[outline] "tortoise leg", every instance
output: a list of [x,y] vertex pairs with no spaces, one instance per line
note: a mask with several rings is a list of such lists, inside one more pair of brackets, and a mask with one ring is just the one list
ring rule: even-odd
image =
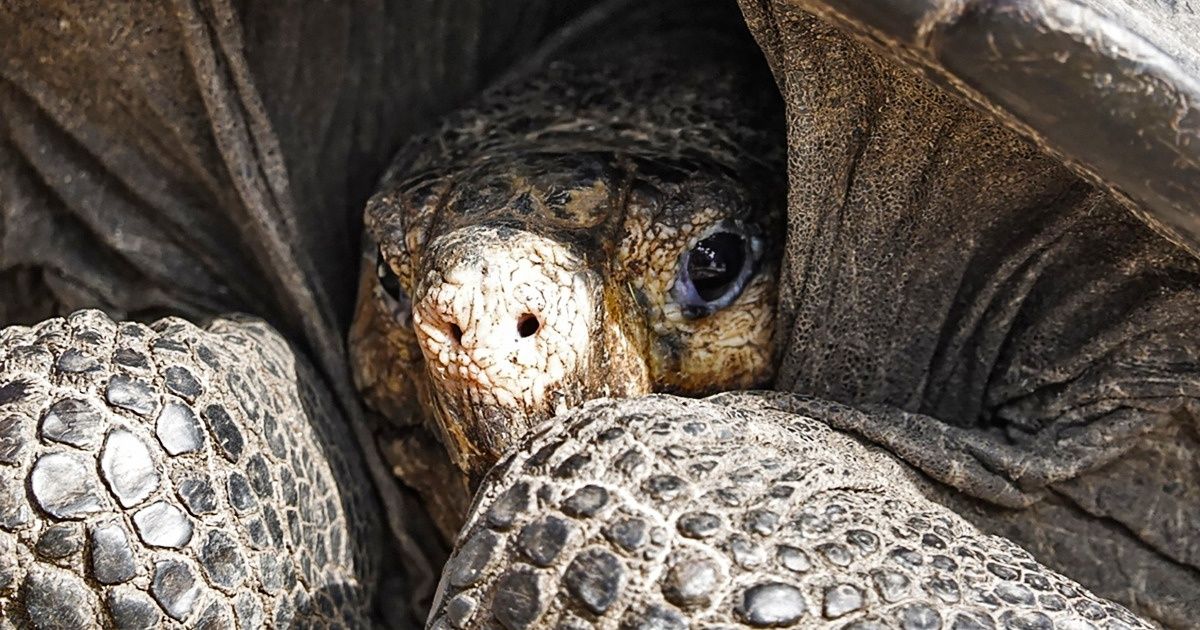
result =
[[316,626],[361,627],[369,624],[378,559],[383,534],[369,485],[341,416],[311,369],[273,329],[256,319],[217,319],[202,329],[180,319],[163,319],[151,325],[112,321],[98,311],[80,311],[70,316],[0,331],[0,616],[21,626],[146,628],[179,623],[204,627]]
[[890,454],[829,428],[819,405],[810,402],[807,415],[778,411],[776,401],[740,393],[701,401],[664,396],[589,403],[532,436],[489,474],[443,576],[432,627],[640,627],[671,628],[732,623],[750,626],[968,628],[1151,627],[1123,607],[1093,595],[1069,579],[1046,568],[1008,540],[985,534],[936,500],[938,489]]

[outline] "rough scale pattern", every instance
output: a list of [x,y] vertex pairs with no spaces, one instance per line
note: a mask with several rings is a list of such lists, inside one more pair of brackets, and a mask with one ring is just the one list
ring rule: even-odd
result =
[[153,324],[116,323],[97,311],[82,311],[65,318],[0,332],[0,627],[71,628],[102,626],[126,629],[165,627],[362,627],[368,616],[376,569],[370,555],[382,543],[375,505],[369,503],[368,485],[328,396],[310,385],[316,378],[278,334],[259,321],[218,320],[204,329],[174,318]]
[[[890,455],[832,430],[821,421],[775,410],[768,399],[742,394],[700,401],[658,396],[636,400],[592,402],[533,437],[494,470],[479,493],[471,518],[445,571],[431,625],[435,628],[683,628],[706,624],[738,624],[751,627],[924,628],[1148,628],[1124,607],[1093,596],[1070,580],[1041,566],[1028,554],[1002,538],[984,534],[957,515],[925,497],[929,485]],[[812,403],[813,412],[855,413],[834,404]]]

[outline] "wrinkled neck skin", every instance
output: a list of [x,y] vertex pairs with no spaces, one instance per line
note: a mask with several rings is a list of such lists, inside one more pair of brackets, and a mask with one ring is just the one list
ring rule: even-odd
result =
[[[472,487],[513,442],[539,422],[592,398],[664,391],[692,395],[767,384],[775,361],[775,280],[782,243],[783,159],[782,116],[773,84],[749,35],[727,28],[737,13],[700,16],[719,27],[683,23],[677,10],[668,20],[631,17],[646,34],[624,39],[599,33],[537,73],[486,93],[478,103],[447,118],[435,132],[412,141],[398,156],[368,207],[358,306],[350,340],[355,378],[369,405],[389,420],[380,438],[399,475],[431,501],[444,531],[453,529]],[[722,231],[737,235],[745,265],[732,299],[697,308],[679,278],[683,255],[705,238]],[[437,436],[455,469],[436,463],[444,457],[421,432]]]
[[827,414],[823,421],[871,440],[943,484],[947,492],[937,498],[985,530],[1014,540],[1052,567],[1168,626],[1193,626],[1200,610],[1200,525],[1195,517],[1200,484],[1200,262],[1144,225],[1110,195],[1076,176],[1059,160],[905,68],[896,66],[784,1],[743,3],[774,67],[789,110],[789,234],[780,282],[780,320],[787,339],[774,388],[848,404],[867,412],[851,423]]

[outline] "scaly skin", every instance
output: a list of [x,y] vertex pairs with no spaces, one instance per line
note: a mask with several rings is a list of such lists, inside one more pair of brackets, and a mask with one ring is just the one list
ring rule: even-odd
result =
[[[1048,566],[1164,625],[1190,627],[1200,616],[1200,443],[1200,260],[1157,234],[1124,208],[1121,198],[1083,180],[1068,166],[986,113],[966,105],[907,66],[803,11],[794,0],[741,3],[789,104],[789,231],[778,302],[788,346],[772,387],[853,405],[867,413],[826,419],[837,429],[861,435],[955,490],[951,507],[983,530],[1015,541]],[[1026,15],[1024,7],[1063,8],[1063,3],[916,3],[899,12],[913,17],[917,6],[979,7],[963,14],[962,30],[931,18],[927,27],[1008,42],[982,54],[997,60],[963,70],[983,73],[1002,68],[1037,82],[1061,54],[1012,33],[1000,35],[1003,20]],[[1102,120],[1102,112],[1157,125],[1149,111],[1109,102],[1089,113]],[[921,43],[951,55],[938,34]],[[1049,109],[1047,116],[1071,118],[1070,110]],[[1113,152],[1113,165],[1135,158]]]
[[272,328],[257,320],[217,320],[204,329],[178,319],[163,319],[152,326],[114,322],[97,311],[80,311],[67,318],[0,330],[0,627],[36,628],[271,627],[362,627],[370,621],[383,537],[376,505],[338,412],[309,367]]
[[[829,424],[853,424],[860,411],[780,394],[743,394],[693,401],[664,396],[586,405],[524,439],[483,483],[459,548],[444,575],[432,627],[574,627],[687,627],[693,622],[874,628],[909,627],[1147,628],[1122,607],[1096,598],[1001,538],[984,535],[936,501],[943,491],[885,452],[829,429]],[[380,530],[365,478],[353,463],[353,449],[312,373],[271,329],[258,321],[218,321],[203,330],[175,318],[153,324],[115,323],[94,311],[0,332],[0,612],[17,627],[257,627],[261,624],[359,628],[369,624]],[[65,399],[80,400],[96,414],[65,413]]]
[[716,624],[768,627],[841,628],[1149,628],[1125,608],[1097,597],[1043,566],[1009,540],[984,534],[954,512],[928,499],[939,490],[891,455],[828,428],[829,416],[859,414],[840,405],[773,394],[735,394],[699,401],[664,396],[590,403],[533,435],[495,468],[481,489],[457,551],[445,569],[430,628],[655,628],[672,630]]

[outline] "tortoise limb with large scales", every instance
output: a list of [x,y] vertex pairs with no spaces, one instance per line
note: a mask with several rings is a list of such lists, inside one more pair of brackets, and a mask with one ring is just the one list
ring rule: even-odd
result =
[[[1087,152],[1057,140],[1017,81],[999,90],[986,74],[963,78],[962,49],[939,47],[946,33],[984,32],[1000,18],[1045,15],[1018,3],[894,4],[894,10],[808,4],[844,32],[784,1],[742,6],[785,98],[789,207],[776,324],[781,354],[772,394],[732,394],[701,402],[662,396],[585,404],[519,435],[521,425],[557,411],[553,392],[507,408],[501,395],[463,412],[453,388],[481,381],[471,371],[440,374],[429,339],[392,333],[377,352],[431,364],[380,379],[357,367],[368,400],[393,418],[373,426],[386,449],[399,430],[433,450],[438,434],[458,455],[432,482],[460,493],[497,456],[501,462],[479,485],[457,550],[445,570],[430,623],[454,627],[679,627],[719,620],[755,626],[1060,627],[1182,625],[1197,617],[1195,427],[1197,262],[1188,249],[1197,232],[1186,192],[1196,165],[1190,81],[1150,62],[1116,79],[1149,77],[1171,97],[1138,108],[1150,156],[1175,155],[1150,173],[1113,172],[1112,134],[1097,131]],[[318,405],[322,381],[262,323],[226,322],[201,330],[171,319],[148,329],[85,314],[5,331],[3,397],[6,439],[0,594],[6,621],[39,625],[255,623],[257,616],[301,623],[363,623],[375,583],[369,534],[374,506],[347,499],[361,488],[357,451],[324,428],[340,414]],[[602,252],[570,236],[597,201],[619,198],[638,181],[694,201],[696,175],[716,183],[731,219],[757,191],[708,150],[671,187],[640,158],[646,146],[627,139],[598,153],[633,155],[625,160],[529,160],[499,152],[526,182],[500,176],[471,144],[444,171],[400,158],[368,213],[371,231],[356,340],[404,318],[399,287],[450,335],[465,322],[428,257],[437,242],[473,225],[465,211],[512,216],[523,189],[537,220],[505,226],[539,251]],[[697,306],[694,294],[665,285],[610,302],[609,275],[629,270],[610,255],[573,269],[579,276],[600,270],[598,316],[637,317],[614,326],[646,334],[628,372],[659,388],[669,381],[656,366],[666,325],[738,312],[746,287],[717,309],[690,319],[662,305]],[[34,142],[60,151],[63,138],[27,133],[61,126],[83,145],[96,139],[64,119],[26,117],[7,127],[5,174],[13,182],[39,172],[71,214],[86,186],[51,178]],[[228,6],[178,8],[192,63],[208,68],[196,25],[213,30],[240,98],[253,100],[228,29]],[[284,286],[282,327],[301,331],[342,399],[347,391],[318,313],[303,310],[324,297]],[[1093,21],[1082,4],[1073,19],[1036,32],[1120,34],[1125,47],[1091,51],[1127,70],[1147,32],[1132,8],[1128,32],[1111,15]],[[436,548],[437,536],[389,493],[352,403],[342,400],[398,538]],[[277,170],[231,169],[252,223],[289,206]],[[425,214],[407,177],[434,171],[444,184],[491,183]],[[329,489],[333,499],[274,530],[267,513],[302,513],[283,479],[289,474]],[[25,98],[54,92],[6,57],[5,110],[28,114]],[[283,232],[266,230],[250,254],[282,278],[297,270],[278,241],[298,224],[277,219]],[[671,241],[663,278],[677,284],[694,245],[727,230],[706,218],[690,239]],[[216,510],[193,512],[182,476],[188,461],[207,461]],[[242,154],[236,127],[216,126],[223,163],[271,162],[271,152]],[[246,112],[260,147],[264,120],[286,131],[277,109],[208,108],[223,123]],[[526,336],[524,296],[510,313],[489,311],[525,341],[558,324],[541,318]],[[910,70],[914,61],[992,111],[984,115]],[[1069,169],[996,121],[1010,122],[1078,165]],[[395,240],[415,216],[446,222],[414,230],[429,242]],[[598,394],[593,375],[574,381],[569,404]],[[65,418],[48,410],[68,397],[95,411]],[[444,527],[462,495],[432,507]],[[738,386],[766,375],[760,366],[728,377]],[[428,412],[386,403],[411,398],[414,389]],[[59,278],[52,302],[71,305],[71,293]],[[285,178],[316,162],[292,156]],[[683,108],[679,129],[716,129],[689,119]],[[304,144],[281,134],[290,152],[304,156]],[[1053,57],[1053,47],[1034,50],[1023,61]],[[141,256],[120,269],[131,274],[153,257]],[[1131,205],[1170,240],[1132,218]],[[409,577],[421,559],[404,546]],[[201,389],[189,388],[175,368],[186,368]],[[228,96],[218,80],[206,103]],[[1101,93],[1120,80],[1085,82]],[[113,174],[129,165],[104,153]],[[1128,605],[1143,619],[1085,589]],[[1117,90],[1133,103],[1147,92]],[[1087,184],[1075,170],[1118,191]],[[861,29],[868,46],[845,35]],[[631,234],[616,221],[610,235]]]

